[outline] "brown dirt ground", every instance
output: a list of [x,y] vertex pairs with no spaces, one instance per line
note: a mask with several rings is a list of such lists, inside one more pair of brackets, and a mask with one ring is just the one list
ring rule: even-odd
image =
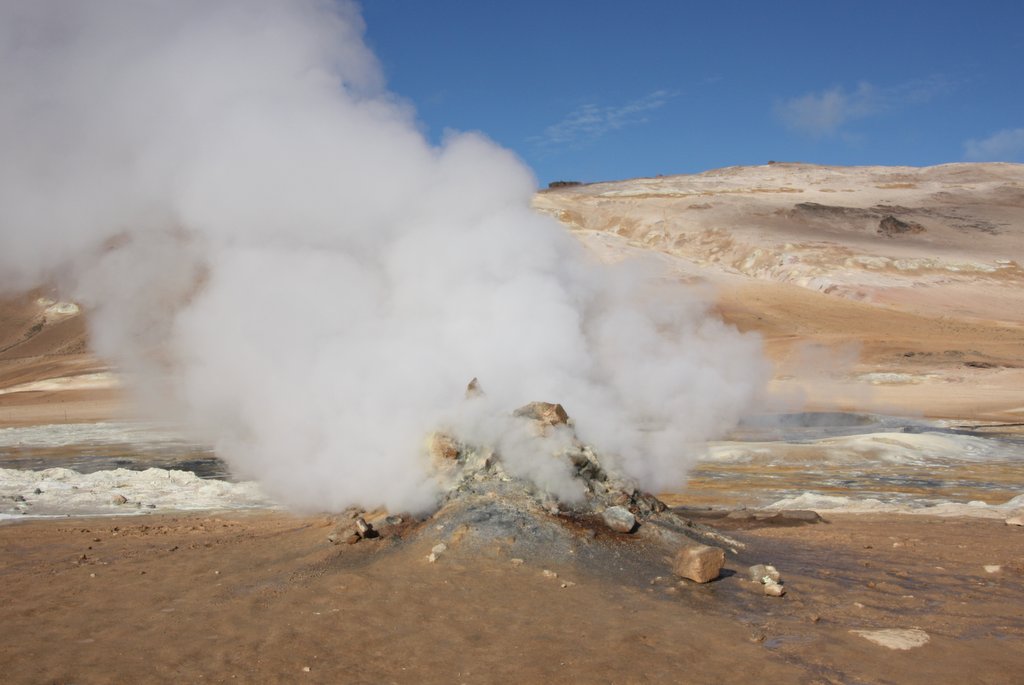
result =
[[[647,587],[617,587],[579,567],[552,568],[560,577],[546,578],[538,567],[514,565],[500,554],[464,556],[456,545],[432,565],[424,559],[431,542],[382,540],[335,546],[325,541],[332,521],[325,517],[299,518],[277,513],[198,515],[39,521],[0,526],[0,620],[5,637],[0,647],[4,683],[105,683],[126,682],[493,683],[502,682],[633,683],[1018,683],[1024,668],[1024,531],[997,521],[868,516],[834,517],[830,523],[786,528],[766,527],[731,532],[749,545],[743,560],[729,559],[723,579],[703,586],[668,578],[651,578]],[[892,627],[925,629],[931,642],[909,651],[890,651],[848,631]],[[751,559],[776,563],[790,592],[782,599],[763,597],[743,573]],[[1001,565],[1000,572],[986,573],[985,564]]]

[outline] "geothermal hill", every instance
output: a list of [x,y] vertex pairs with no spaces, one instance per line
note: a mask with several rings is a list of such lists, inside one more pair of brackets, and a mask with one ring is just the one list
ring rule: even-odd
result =
[[1024,418],[1024,371],[1024,164],[953,164],[930,167],[831,167],[790,163],[773,163],[756,167],[732,167],[698,174],[562,187],[540,192],[534,207],[557,218],[606,261],[642,253],[655,254],[679,277],[715,287],[722,316],[742,329],[761,331],[777,367],[775,390],[783,397],[808,400],[818,408],[856,408],[951,417],[1008,420]]

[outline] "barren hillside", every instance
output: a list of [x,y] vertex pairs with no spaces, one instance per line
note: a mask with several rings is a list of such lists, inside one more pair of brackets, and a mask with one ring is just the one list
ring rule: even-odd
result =
[[1007,420],[1024,415],[1024,371],[1024,267],[1024,166],[1011,164],[954,164],[931,167],[829,167],[775,162],[761,167],[734,167],[687,176],[664,177],[567,187],[540,192],[534,206],[556,217],[608,261],[640,252],[658,252],[683,277],[716,286],[722,316],[739,327],[763,332],[771,355],[778,362],[777,389],[820,405],[897,410],[960,418],[971,417]]

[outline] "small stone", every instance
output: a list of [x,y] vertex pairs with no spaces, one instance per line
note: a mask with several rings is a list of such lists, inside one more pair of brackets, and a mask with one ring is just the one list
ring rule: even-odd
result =
[[768,581],[763,586],[763,592],[766,596],[781,597],[786,593],[785,587],[782,585],[774,581]]
[[1001,565],[986,565],[983,567],[986,572],[991,574],[998,573],[1002,569]]
[[357,531],[362,535],[366,533],[373,528],[369,523],[367,523],[363,517],[358,517],[355,521],[355,526]]
[[558,574],[556,572],[546,569],[541,572],[544,577],[553,579],[558,577]]
[[478,380],[475,376],[467,385],[465,394],[466,398],[471,398],[483,396],[484,393]]
[[121,505],[126,504],[128,500],[125,496],[119,494],[114,496],[113,496],[111,500],[112,504],[117,505]]
[[692,580],[699,583],[706,583],[718,577],[725,560],[725,553],[721,548],[695,543],[681,548],[674,559],[673,570],[678,576]]
[[1017,526],[1024,526],[1024,515],[1018,515],[1006,519],[1005,522],[1006,525]]
[[149,509],[155,509],[156,507],[156,505],[151,503],[144,505]]
[[14,502],[25,502],[26,500],[24,496],[19,494],[18,495],[14,495],[12,498]]
[[39,488],[38,487],[34,489],[34,494],[37,495],[43,494],[43,491]]
[[611,529],[617,532],[624,533],[631,533],[636,527],[636,518],[629,510],[621,506],[613,506],[604,510],[602,517],[606,525]]
[[308,666],[304,666],[302,669],[303,672],[311,672],[311,668]]
[[761,564],[750,566],[748,572],[750,580],[755,582],[766,583],[769,581],[775,582],[779,582],[781,578],[779,573],[774,566]]
[[511,560],[510,558],[510,563],[514,566],[520,566],[524,564],[524,560],[520,558],[512,558]]
[[358,543],[362,538],[359,534],[355,532],[351,532],[348,536],[343,539],[345,543],[350,545]]
[[443,553],[447,550],[447,545],[444,543],[439,543],[432,548],[432,554],[439,555]]

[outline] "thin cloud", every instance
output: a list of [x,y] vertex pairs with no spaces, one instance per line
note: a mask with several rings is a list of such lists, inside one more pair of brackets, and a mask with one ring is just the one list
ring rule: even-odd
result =
[[909,106],[922,104],[953,89],[953,84],[943,77],[935,76],[925,79],[919,79],[887,87],[879,87],[867,82],[861,82],[852,90],[837,86],[823,91],[807,93],[800,96],[777,102],[774,107],[775,116],[787,127],[796,132],[815,138],[832,137],[841,132],[845,124]]
[[984,139],[971,139],[964,142],[965,159],[972,161],[1011,161],[1024,160],[1024,127],[1015,129],[1005,129],[997,132]]
[[648,113],[665,105],[675,94],[667,90],[657,90],[641,98],[619,106],[602,106],[595,104],[586,104],[573,111],[560,121],[545,128],[543,134],[528,139],[532,142],[543,146],[553,146],[574,144],[592,141],[609,133],[626,127],[645,123],[649,120]]

